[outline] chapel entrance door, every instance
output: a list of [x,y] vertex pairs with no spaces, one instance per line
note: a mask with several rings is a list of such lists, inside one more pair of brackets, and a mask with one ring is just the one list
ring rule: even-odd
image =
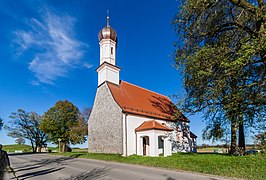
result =
[[143,156],[149,155],[148,154],[149,142],[149,138],[150,137],[147,136],[143,137]]

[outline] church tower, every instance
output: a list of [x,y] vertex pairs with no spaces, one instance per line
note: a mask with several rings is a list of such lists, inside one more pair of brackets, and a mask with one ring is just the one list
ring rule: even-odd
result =
[[99,86],[106,81],[119,85],[119,71],[122,69],[116,66],[116,56],[117,42],[117,38],[116,31],[110,27],[109,20],[109,16],[107,16],[107,24],[98,34],[99,43],[100,47],[100,65],[96,70],[98,73],[98,86]]

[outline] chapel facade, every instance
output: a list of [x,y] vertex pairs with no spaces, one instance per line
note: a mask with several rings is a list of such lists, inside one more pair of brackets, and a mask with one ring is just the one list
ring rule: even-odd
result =
[[96,70],[98,74],[98,86],[92,110],[88,123],[88,151],[92,153],[105,153],[120,154],[127,156],[135,154],[145,156],[160,156],[158,155],[170,156],[174,152],[196,152],[196,140],[197,136],[190,131],[189,120],[176,107],[168,97],[124,81],[120,80],[119,74],[121,69],[116,65],[117,37],[116,31],[109,26],[109,17],[107,17],[107,24],[98,34],[100,49],[100,65]]

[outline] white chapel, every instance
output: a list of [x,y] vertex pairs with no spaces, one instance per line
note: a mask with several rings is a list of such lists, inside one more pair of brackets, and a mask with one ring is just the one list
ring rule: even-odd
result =
[[105,153],[120,154],[127,156],[134,154],[144,156],[170,156],[174,152],[196,152],[196,140],[197,136],[190,131],[189,121],[176,107],[168,97],[138,86],[129,83],[120,79],[119,74],[121,69],[116,65],[117,37],[116,31],[109,26],[109,17],[107,17],[107,24],[98,34],[100,49],[100,65],[96,70],[98,74],[98,86],[92,110],[88,123],[88,151],[94,153]]

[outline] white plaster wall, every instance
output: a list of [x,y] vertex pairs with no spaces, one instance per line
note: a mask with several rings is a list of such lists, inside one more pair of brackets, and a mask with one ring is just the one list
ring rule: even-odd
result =
[[[156,147],[156,156],[159,156],[159,154],[164,153],[164,156],[168,156],[172,155],[172,143],[170,139],[170,134],[173,132],[164,131],[154,130],[155,134],[156,142],[157,146]],[[163,136],[164,138],[164,147],[163,152],[160,152],[160,149],[158,149],[158,138],[159,136]],[[160,123],[165,123],[165,121],[161,121]]]
[[119,85],[119,71],[115,70],[111,68],[107,67],[108,71],[107,69],[107,79],[111,82],[115,83],[115,84]]
[[158,153],[161,154],[163,153],[163,149],[161,147],[159,150],[158,148]]
[[[125,115],[124,118],[124,128],[128,130],[123,132],[126,136],[124,139],[125,144],[124,145],[125,149],[124,150],[124,155],[127,156],[135,154],[142,155],[142,144],[138,144],[136,143],[141,143],[143,142],[136,138],[140,138],[141,134],[142,136],[146,135],[147,131],[139,132],[137,133],[138,137],[136,136],[135,129],[140,126],[143,122],[148,121],[155,120],[160,123],[164,123],[169,127],[173,129],[175,131],[167,132],[169,136],[164,142],[165,143],[164,146],[165,155],[167,156],[172,155],[172,152],[188,152],[195,151],[195,150],[191,148],[191,139],[189,135],[189,124],[186,122],[172,122],[145,117],[133,115]],[[156,146],[157,152],[151,152],[151,153],[156,155],[162,153],[162,150],[158,150],[158,137],[160,133],[158,133],[156,138]],[[182,137],[182,129],[185,129],[183,128],[187,129],[187,137]],[[150,141],[150,145],[152,148],[152,143],[155,143]],[[178,132],[176,131],[176,127],[178,127]],[[166,134],[161,134],[164,135]]]
[[142,141],[144,136],[148,136],[149,138],[149,149],[147,152],[147,156],[158,156],[162,153],[162,149],[158,149],[158,138],[159,136],[163,136],[164,138],[164,156],[168,156],[172,155],[172,142],[170,141],[170,137],[168,137],[168,132],[157,130],[149,130],[145,131],[141,131],[136,133],[137,153],[135,154],[139,155],[143,155],[143,141]]
[[151,133],[149,133],[150,149],[149,156],[158,156],[158,136],[155,132],[155,130],[151,130]]
[[136,137],[137,139],[136,138],[137,146],[137,150],[136,154],[139,155],[143,156],[141,155],[143,155],[143,151],[142,147],[143,141],[142,137],[146,135],[140,132],[139,133],[138,132]]
[[114,69],[107,66],[103,67],[98,73],[98,86],[104,82],[106,81],[111,82],[115,84],[119,85],[119,70]]
[[105,69],[104,68],[102,69],[98,72],[98,86],[104,82],[105,80],[106,82],[107,77],[107,73]]
[[123,114],[123,118],[122,122],[123,130],[123,156],[127,156],[127,137],[126,128],[127,130],[126,124],[126,120],[127,116],[124,112]]
[[146,131],[141,131],[136,133],[136,144],[137,152],[135,154],[139,155],[143,155],[143,138],[144,136],[148,136],[149,138],[149,147],[147,149],[147,156],[154,156],[154,152],[152,151],[154,144],[153,140],[154,130],[148,130]]
[[137,154],[136,149],[136,136],[135,129],[140,126],[143,122],[152,120],[154,120],[149,118],[137,116],[131,115],[127,115],[126,121],[127,135],[126,133],[127,139],[127,153],[126,151],[127,156],[135,154]]
[[[148,121],[155,120],[160,123],[165,123],[167,122],[163,120],[159,120],[152,118],[145,117],[132,115],[127,115],[125,119],[123,120],[127,122],[124,122],[126,126],[124,127],[128,130],[123,133],[126,133],[126,138],[127,146],[126,144],[127,149],[125,153],[126,153],[125,155],[127,156],[135,154],[141,154],[142,156],[142,150],[140,149],[138,149],[139,152],[137,153],[137,142],[135,129],[140,126],[143,122]],[[157,147],[155,148],[158,149],[158,136],[156,136],[156,144],[153,144]],[[150,145],[152,148],[152,143],[155,143],[150,141]],[[160,152],[152,152],[155,153],[156,155]],[[143,133],[139,132],[140,134],[144,135]],[[147,133],[147,131],[143,132],[146,133]]]
[[[115,65],[116,65],[116,42],[112,41],[114,40],[108,39],[104,39],[100,41],[100,44],[99,42],[101,48],[100,49],[101,53],[100,51],[100,64],[104,63],[102,62],[107,62],[112,64]],[[111,54],[111,48],[113,48],[113,54]]]
[[[127,115],[127,118],[124,120],[127,122],[125,122],[127,130],[127,135],[126,133],[127,139],[127,153],[126,151],[127,156],[135,154],[137,154],[136,147],[136,136],[135,129],[140,126],[143,122],[148,121],[155,120],[160,123],[166,123],[166,121],[160,120],[159,120],[152,118],[145,117],[132,115]],[[158,144],[157,145],[158,147]]]
[[[167,122],[167,125],[175,130],[172,132],[170,140],[172,141],[172,152],[195,152],[196,150],[194,149],[193,140],[190,136],[190,128],[189,123],[185,122]],[[183,130],[186,130],[186,136],[183,136]],[[176,126],[178,129],[178,131],[176,131]]]
[[172,143],[170,139],[170,136],[169,136],[165,138],[164,141],[164,156],[166,157],[167,156],[171,156],[172,154]]

